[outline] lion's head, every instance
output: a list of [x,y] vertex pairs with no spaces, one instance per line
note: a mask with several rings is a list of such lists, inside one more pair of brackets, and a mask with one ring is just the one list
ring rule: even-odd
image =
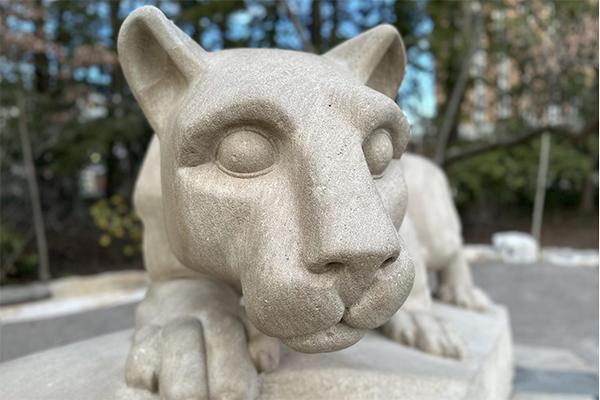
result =
[[405,55],[401,38],[394,28],[382,25],[344,43],[322,56],[285,50],[239,49],[208,53],[165,18],[157,8],[145,7],[136,10],[126,21],[119,35],[119,56],[129,85],[160,140],[163,203],[170,247],[182,264],[236,285],[243,294],[248,317],[263,333],[278,337],[298,351],[313,352],[337,350],[357,342],[369,328],[377,327],[392,316],[408,296],[413,280],[413,267],[397,231],[405,212],[407,196],[399,161],[408,140],[409,126],[394,100],[404,73]]

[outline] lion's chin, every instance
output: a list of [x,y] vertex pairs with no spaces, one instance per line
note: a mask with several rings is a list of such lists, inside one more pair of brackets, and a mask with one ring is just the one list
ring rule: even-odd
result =
[[366,334],[367,330],[354,328],[349,326],[342,322],[340,322],[327,329],[310,334],[281,339],[285,344],[294,350],[305,353],[316,353],[337,351],[348,347],[356,343]]

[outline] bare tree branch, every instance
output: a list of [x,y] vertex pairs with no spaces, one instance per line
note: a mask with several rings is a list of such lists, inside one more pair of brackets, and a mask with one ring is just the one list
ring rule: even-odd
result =
[[579,136],[585,134],[598,131],[598,119],[580,130],[574,131],[571,126],[566,125],[546,126],[533,128],[525,133],[515,137],[503,139],[488,143],[477,144],[461,149],[455,149],[448,151],[445,159],[443,165],[447,166],[453,163],[501,148],[513,147],[527,142],[545,133],[561,135]]
[[280,2],[283,6],[285,8],[286,12],[298,34],[302,43],[303,50],[312,53],[316,53],[315,48],[310,39],[307,37],[302,25],[297,16],[291,9],[289,5],[287,0],[280,0]]

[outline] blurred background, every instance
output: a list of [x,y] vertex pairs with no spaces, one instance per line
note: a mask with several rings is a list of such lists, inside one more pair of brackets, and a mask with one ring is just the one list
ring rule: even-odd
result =
[[403,34],[408,56],[407,74],[396,100],[411,120],[413,133],[410,151],[429,157],[447,172],[464,228],[465,240],[476,283],[511,312],[516,358],[515,393],[569,394],[569,399],[598,399],[598,0],[500,0],[478,1],[311,0],[167,1],[102,0],[94,1],[0,0],[0,362],[101,334],[133,327],[134,310],[148,287],[141,258],[141,225],[131,205],[133,184],[152,133],[123,78],[115,49],[118,28],[130,11],[145,4],[155,5],[208,51],[238,47],[275,47],[321,53],[379,23],[393,24]]
[[5,284],[114,270],[141,268],[141,226],[131,206],[132,187],[152,131],[139,110],[123,78],[115,48],[119,26],[130,11],[144,4],[156,5],[208,51],[238,47],[274,47],[323,53],[338,43],[380,23],[392,23],[403,35],[408,55],[408,71],[397,100],[414,125],[411,150],[433,159],[447,171],[462,219],[467,243],[489,243],[494,232],[513,229],[531,233],[537,187],[546,197],[538,195],[538,227],[532,228],[541,245],[598,248],[598,1],[499,0],[486,2],[359,0],[134,1],[130,0],[90,1],[7,0],[0,3],[0,118],[2,187],[0,240],[1,252],[0,283]]

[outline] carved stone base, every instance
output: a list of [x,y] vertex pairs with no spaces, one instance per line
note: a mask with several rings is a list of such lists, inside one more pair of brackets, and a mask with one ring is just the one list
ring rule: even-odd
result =
[[[437,304],[434,311],[454,326],[466,341],[470,355],[461,362],[436,357],[396,344],[373,332],[354,346],[340,352],[308,355],[289,351],[284,352],[280,368],[275,372],[262,376],[261,400],[334,399],[361,399],[446,400],[463,399],[484,400],[509,399],[513,372],[512,346],[508,316],[504,308],[496,307],[486,315]],[[0,384],[4,399],[59,399],[63,400],[96,399],[159,400],[157,396],[130,390],[123,384],[123,365],[129,346],[130,331],[123,331],[29,356],[0,365]]]

